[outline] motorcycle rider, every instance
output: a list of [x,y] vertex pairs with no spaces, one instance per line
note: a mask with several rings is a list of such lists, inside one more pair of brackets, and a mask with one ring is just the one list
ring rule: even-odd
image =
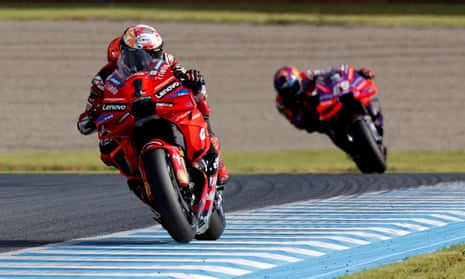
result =
[[[107,50],[107,62],[92,79],[90,91],[84,113],[80,114],[77,124],[79,132],[84,135],[88,135],[94,132],[96,129],[95,121],[101,113],[105,81],[117,67],[117,61],[121,51],[124,48],[142,49],[146,51],[154,58],[162,58],[170,64],[172,72],[177,78],[181,80],[183,85],[193,90],[195,100],[199,109],[203,115],[207,123],[211,141],[219,157],[218,178],[217,185],[225,185],[229,179],[229,174],[220,155],[220,144],[218,138],[212,131],[209,119],[211,113],[211,109],[207,101],[207,93],[203,76],[198,70],[192,69],[187,70],[173,55],[164,51],[163,44],[163,40],[159,32],[154,28],[147,25],[140,24],[127,27],[122,36],[113,39],[109,44]],[[108,165],[112,165],[109,153],[110,154],[114,147],[110,142],[100,142],[101,160]],[[136,192],[134,188],[139,187],[138,182],[128,181],[129,188]]]
[[[335,131],[326,127],[325,122],[320,120],[320,116],[316,109],[319,102],[319,97],[315,89],[316,85],[316,80],[334,72],[335,73],[345,74],[352,66],[348,64],[342,64],[337,67],[326,69],[312,69],[300,71],[295,67],[291,65],[287,65],[280,68],[274,73],[274,87],[277,92],[276,101],[276,108],[289,122],[299,130],[304,129],[309,133],[318,132],[327,134],[336,146],[347,152],[350,148],[346,145],[346,141]],[[384,123],[378,99],[373,99],[367,108],[380,135],[382,136]],[[372,79],[376,76],[373,71],[365,67],[356,71],[362,76],[367,79]]]

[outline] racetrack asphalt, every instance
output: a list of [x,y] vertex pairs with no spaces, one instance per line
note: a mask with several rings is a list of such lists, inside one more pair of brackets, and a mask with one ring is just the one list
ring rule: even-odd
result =
[[[0,211],[2,215],[0,230],[0,252],[30,247],[80,238],[146,227],[156,224],[149,209],[144,206],[128,189],[123,178],[117,174],[0,174]],[[274,175],[233,175],[225,190],[225,199],[224,208],[226,213],[300,201],[320,200],[343,195],[358,195],[370,192],[409,188],[452,181],[465,181],[465,174],[375,174],[371,175],[355,174],[313,174],[301,175],[278,174]]]

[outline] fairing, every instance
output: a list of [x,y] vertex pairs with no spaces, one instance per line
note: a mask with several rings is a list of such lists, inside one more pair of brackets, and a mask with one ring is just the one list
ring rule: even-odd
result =
[[370,101],[370,98],[378,93],[378,91],[373,81],[366,79],[362,76],[350,65],[347,71],[331,72],[321,77],[317,78],[315,86],[319,97],[319,103],[317,107],[317,110],[320,115],[320,120],[328,120],[336,116],[342,107],[343,105],[340,98],[347,94],[352,94],[354,99],[360,101],[363,105],[367,106]]

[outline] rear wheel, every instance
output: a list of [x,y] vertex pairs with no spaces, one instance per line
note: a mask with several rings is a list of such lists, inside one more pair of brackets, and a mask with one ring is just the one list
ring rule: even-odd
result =
[[209,223],[209,227],[205,233],[197,235],[194,237],[198,240],[216,240],[221,237],[222,234],[224,230],[225,226],[221,217],[219,216],[218,211],[214,210],[211,215]]
[[383,148],[380,144],[377,143],[367,123],[363,118],[358,118],[352,125],[352,135],[355,149],[352,155],[354,161],[361,172],[366,173],[383,173],[386,171],[387,167],[385,155]]
[[[221,237],[225,228],[226,222],[223,214],[221,210],[221,212],[215,207],[210,217],[208,230],[203,233],[195,236],[196,240],[215,240]],[[223,205],[218,205],[221,206]]]
[[155,149],[147,152],[142,155],[147,181],[150,186],[152,194],[152,200],[161,216],[161,224],[168,232],[174,240],[185,243],[190,242],[193,238],[195,233],[192,224],[192,212],[189,206],[184,200],[176,181],[171,163],[164,149]]

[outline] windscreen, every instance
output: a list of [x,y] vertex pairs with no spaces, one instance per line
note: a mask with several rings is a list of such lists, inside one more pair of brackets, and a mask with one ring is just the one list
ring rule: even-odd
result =
[[136,49],[126,49],[128,48],[122,50],[117,62],[117,67],[118,71],[123,79],[135,73],[140,72],[149,72],[154,61],[153,57],[149,53],[144,50]]

